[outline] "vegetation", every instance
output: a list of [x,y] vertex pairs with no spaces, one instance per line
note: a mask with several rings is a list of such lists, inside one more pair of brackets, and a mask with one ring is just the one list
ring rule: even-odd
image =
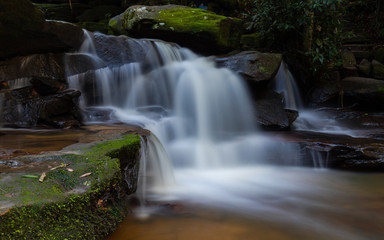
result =
[[[18,194],[12,195],[12,203],[17,204],[0,216],[0,239],[103,239],[116,228],[118,224],[125,216],[127,209],[127,202],[123,195],[130,192],[122,192],[123,182],[120,166],[130,164],[138,164],[136,159],[140,145],[140,137],[131,135],[118,140],[105,141],[89,148],[83,149],[81,154],[72,154],[41,156],[36,156],[40,161],[44,160],[48,161],[61,162],[64,167],[69,163],[73,171],[69,171],[63,167],[58,169],[47,172],[44,182],[39,182],[38,178],[33,180],[21,177],[14,177],[13,182],[6,185],[5,192]],[[7,196],[0,195],[0,201],[7,201]]]
[[328,67],[337,65],[341,63],[340,51],[343,37],[346,35],[342,32],[341,20],[343,5],[343,0],[288,0],[284,1],[266,0],[253,0],[254,6],[251,12],[248,16],[251,21],[248,29],[260,32],[266,39],[269,43],[269,47],[281,50],[296,50],[301,51],[309,57],[312,69],[314,74],[325,73]]

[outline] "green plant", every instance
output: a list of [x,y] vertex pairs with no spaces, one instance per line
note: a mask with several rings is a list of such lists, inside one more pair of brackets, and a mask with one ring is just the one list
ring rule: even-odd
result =
[[302,52],[308,56],[313,75],[320,78],[326,77],[328,68],[339,65],[341,62],[340,52],[342,41],[346,34],[342,32],[341,24],[341,20],[343,8],[343,0],[288,0],[284,1],[268,0],[253,0],[254,7],[252,13],[249,17],[251,23],[247,29],[256,31],[263,35],[265,39],[269,43],[269,47],[281,50],[294,50]]

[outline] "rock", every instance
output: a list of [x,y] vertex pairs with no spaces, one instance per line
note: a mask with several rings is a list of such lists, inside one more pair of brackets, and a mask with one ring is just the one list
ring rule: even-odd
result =
[[63,21],[68,22],[78,22],[77,17],[81,15],[86,10],[91,8],[92,7],[87,4],[77,3],[76,2],[72,0],[71,3],[71,7],[70,7],[68,0],[61,3],[53,3],[47,4],[47,2],[41,3],[36,4],[36,5],[39,9],[45,13],[46,19],[53,20]]
[[298,115],[297,111],[284,109],[283,97],[282,95],[272,91],[263,91],[256,94],[256,98],[254,104],[256,111],[257,117],[257,121],[262,127],[270,129],[289,129],[292,124],[296,119]]
[[372,74],[373,78],[377,79],[381,79],[384,80],[384,64],[382,64],[382,63],[375,60],[373,60],[372,63]]
[[95,61],[92,57],[84,54],[54,54],[51,53],[47,54],[36,54],[28,56],[12,58],[12,59],[0,62],[0,81],[4,81],[30,77],[47,77],[57,79],[61,79],[65,78],[67,74],[72,75],[82,73],[92,69],[96,69],[105,67],[105,65]]
[[[138,160],[140,145],[140,137],[136,135],[123,136],[120,132],[115,138],[104,136],[106,139],[99,143],[84,144],[76,147],[82,147],[82,151],[70,146],[71,153],[63,151],[47,152],[43,154],[13,157],[12,162],[18,161],[23,162],[23,166],[13,166],[12,172],[2,172],[0,179],[2,189],[6,189],[6,194],[0,193],[0,239],[104,239],[115,230],[118,225],[125,217],[129,210],[128,197],[137,189]],[[43,182],[38,182],[43,171],[47,174]],[[68,165],[75,171],[70,172],[66,169]],[[0,165],[2,170],[9,167]],[[35,178],[25,178],[27,174]],[[88,228],[85,232],[83,227]],[[54,166],[59,168],[53,170]],[[80,177],[85,174],[89,175]]]
[[356,59],[353,53],[348,51],[344,51],[342,54],[343,68],[343,77],[346,77],[359,76],[358,74]]
[[260,33],[254,33],[250,34],[245,34],[241,35],[241,41],[240,39],[241,49],[246,50],[253,50],[262,48],[265,44],[263,39]]
[[34,53],[61,52],[78,48],[82,42],[83,33],[82,29],[71,24],[60,22],[45,21],[43,13],[28,0],[17,0],[13,1],[2,1],[0,4],[0,8],[2,11],[0,22],[5,23],[0,25],[0,45],[2,46],[2,50],[0,53],[0,60],[17,56],[33,54]]
[[92,8],[86,10],[79,16],[76,18],[81,22],[97,22],[103,20],[108,19],[113,16],[115,16],[123,12],[125,10],[120,7],[112,5],[98,5],[100,6],[95,6]]
[[344,51],[342,54],[343,67],[355,67],[356,65],[356,59],[353,53],[348,51]]
[[256,83],[266,85],[270,80],[274,78],[279,69],[282,59],[282,55],[273,53],[262,53],[255,51],[245,51],[247,52],[242,52],[235,55],[224,58],[215,59],[219,67],[225,67],[237,73],[250,83]]
[[378,45],[380,46],[376,46],[373,50],[373,56],[374,60],[378,61],[384,64],[384,45]]
[[340,84],[343,90],[343,96],[344,106],[352,105],[359,109],[367,111],[377,111],[384,110],[384,81],[369,78],[355,77],[350,77],[342,80]]
[[215,14],[215,13],[201,9],[177,5],[149,6],[136,5],[129,8],[123,13],[111,19],[109,24],[113,31],[119,34],[127,34],[132,37],[149,38],[155,38],[178,43],[182,46],[190,48],[200,53],[209,54],[214,54],[226,52],[236,49],[239,43],[241,28],[241,20],[236,18],[231,18]]
[[358,69],[361,74],[367,77],[370,76],[372,70],[372,66],[371,62],[364,58],[360,63],[358,66]]
[[102,34],[95,33],[93,36],[97,53],[98,56],[110,67],[123,65],[123,64],[135,62],[143,62],[146,56],[146,52],[144,51],[147,47],[141,45],[141,43],[135,39],[130,38],[126,36],[110,36]]
[[34,89],[39,95],[44,96],[57,93],[60,89],[64,89],[65,87],[65,83],[66,83],[65,79],[55,79],[44,77],[32,77],[31,82],[32,85]]
[[72,123],[71,126],[79,126],[81,121],[81,115],[78,106],[78,99],[80,95],[80,92],[75,90],[64,90],[52,95],[40,96],[34,89],[32,85],[27,87],[10,90],[3,92],[2,105],[2,116],[6,123],[15,127],[33,127],[43,123],[53,127],[58,127],[60,126],[56,123],[59,118],[61,122],[66,121],[77,122],[76,124]]

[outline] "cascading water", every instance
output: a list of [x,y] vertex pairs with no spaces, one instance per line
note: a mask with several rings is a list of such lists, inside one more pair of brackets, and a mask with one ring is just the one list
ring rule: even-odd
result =
[[[228,209],[251,216],[263,216],[266,220],[282,222],[310,229],[310,235],[326,231],[325,236],[335,239],[358,239],[346,229],[335,228],[326,218],[314,219],[309,213],[297,211],[292,215],[289,206],[300,200],[301,209],[313,208],[322,212],[321,198],[314,200],[313,194],[320,196],[324,189],[308,185],[295,176],[301,172],[292,168],[283,169],[264,165],[273,162],[284,166],[284,163],[300,165],[300,150],[297,145],[274,140],[259,133],[253,119],[254,114],[248,94],[241,80],[233,73],[225,69],[216,69],[213,60],[197,56],[190,51],[165,42],[150,40],[136,40],[120,37],[120,41],[131,42],[141,54],[133,58],[120,53],[122,64],[104,60],[90,42],[85,42],[92,51],[85,53],[94,57],[96,63],[104,62],[105,67],[79,74],[67,76],[70,87],[80,89],[82,93],[81,104],[87,114],[86,108],[95,108],[109,113],[108,120],[140,125],[152,133],[142,141],[138,197],[145,201],[165,200],[169,201],[174,200],[189,202]],[[147,207],[138,213],[147,217]],[[93,116],[87,116],[88,121],[99,120]],[[329,212],[346,213],[332,208]]]

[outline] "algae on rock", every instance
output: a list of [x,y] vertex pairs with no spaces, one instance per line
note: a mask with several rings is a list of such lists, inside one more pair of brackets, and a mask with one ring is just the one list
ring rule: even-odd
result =
[[123,13],[111,19],[109,24],[113,31],[118,34],[126,34],[135,37],[158,38],[163,40],[175,42],[183,46],[188,47],[198,52],[215,53],[225,52],[236,49],[239,43],[241,30],[241,19],[227,17],[202,9],[176,5],[154,6],[145,6],[137,5],[129,8]]
[[[43,183],[35,179],[23,178],[23,173],[16,173],[0,176],[3,190],[0,194],[0,203],[12,203],[8,209],[0,209],[0,239],[103,239],[115,229],[127,212],[127,195],[135,191],[135,187],[128,189],[125,185],[121,172],[123,165],[138,169],[138,153],[140,146],[140,136],[129,135],[121,139],[102,142],[73,153],[61,152],[43,155],[29,156],[23,156],[31,161],[45,161],[47,166],[64,166],[68,163],[73,171],[69,171],[63,167],[55,170],[47,171],[47,175]],[[30,174],[39,175],[38,171]],[[85,173],[92,173],[86,176],[82,177]],[[7,177],[12,181],[6,181]]]

